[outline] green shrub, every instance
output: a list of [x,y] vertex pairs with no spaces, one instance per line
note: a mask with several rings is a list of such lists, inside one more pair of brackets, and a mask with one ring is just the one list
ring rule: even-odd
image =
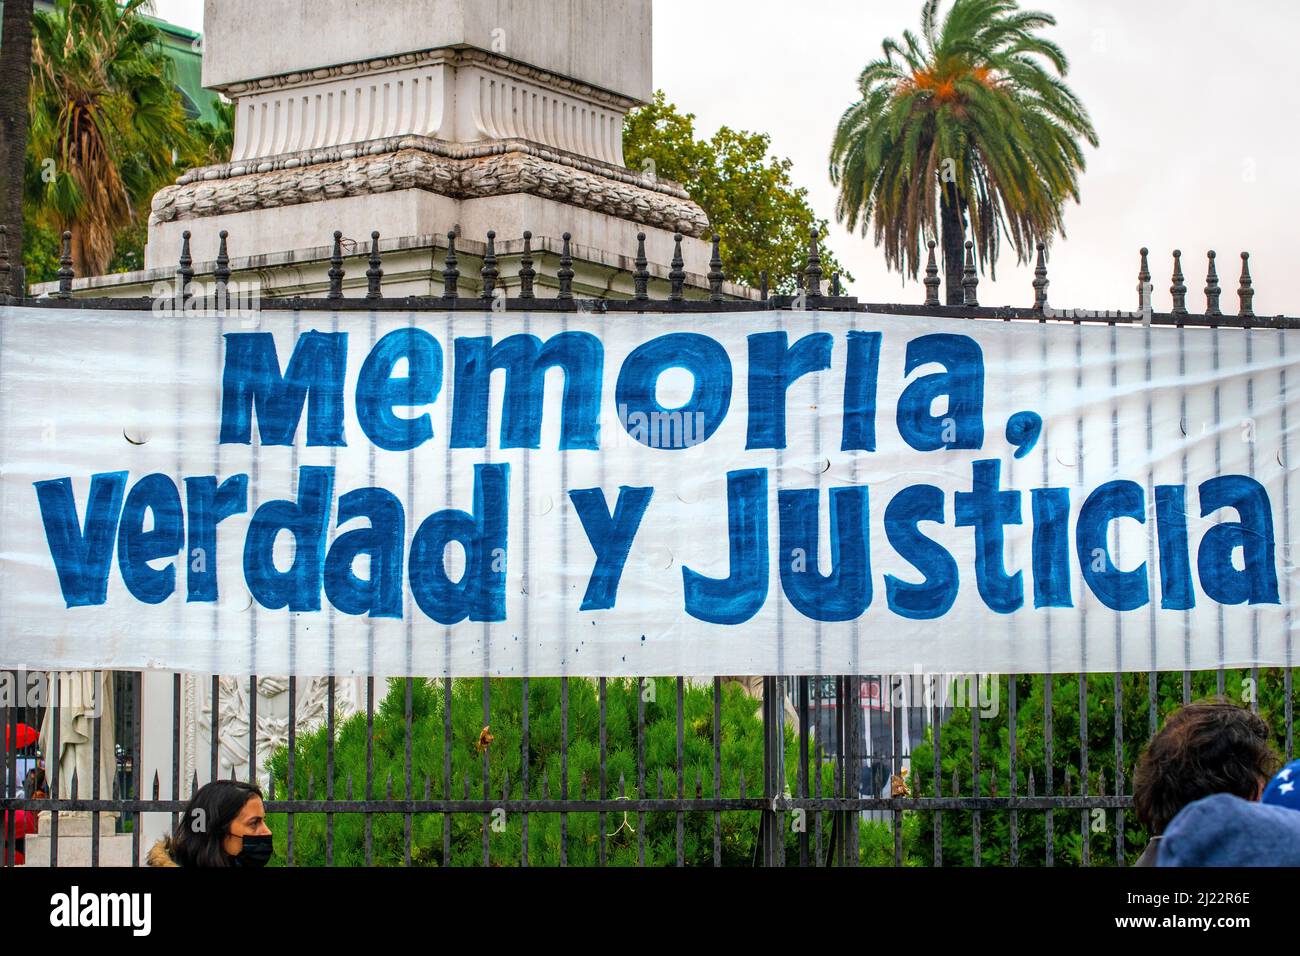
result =
[[[443,791],[444,693],[442,681],[411,680],[411,798],[432,797],[483,799],[484,777],[482,679],[454,680],[452,687],[451,786]],[[762,794],[763,736],[758,702],[731,683],[723,684],[721,743],[722,794],[739,797],[742,772],[747,796]],[[482,865],[485,816],[471,813],[417,813],[410,816],[412,865]],[[559,798],[561,785],[560,679],[531,679],[529,697],[529,796]],[[522,682],[513,678],[490,681],[491,741],[486,748],[490,796],[500,798],[508,774],[510,799],[521,798]],[[599,702],[596,681],[572,678],[568,682],[568,799],[599,797]],[[384,799],[390,776],[393,799],[406,799],[406,680],[394,680],[374,714],[372,798]],[[662,796],[676,797],[676,682],[659,678],[645,706],[645,789],[647,796]],[[637,797],[637,682],[629,679],[607,680],[607,797],[619,797],[621,777],[628,797]],[[638,863],[638,833],[643,834],[646,865],[673,865],[676,861],[676,813],[606,813],[606,862],[612,866]],[[683,692],[683,778],[686,797],[713,794],[713,690],[687,684]],[[365,797],[366,720],[363,712],[343,721],[335,731],[333,798],[346,800],[350,777],[353,799]],[[296,738],[293,799],[325,798],[327,732],[324,727]],[[753,860],[760,815],[753,811],[721,813],[721,863],[748,866]],[[559,813],[528,814],[528,863],[537,867],[560,864],[561,818]],[[365,814],[333,814],[333,866],[365,866]],[[306,866],[326,864],[326,816],[300,813],[293,816],[293,863]],[[567,864],[595,866],[599,858],[599,814],[567,813]],[[400,814],[371,814],[373,864],[398,865],[404,862],[405,817]],[[683,849],[686,865],[713,865],[713,812],[685,813]],[[522,814],[511,812],[499,830],[486,821],[490,859],[494,865],[519,865],[522,845]],[[276,799],[287,799],[288,751],[282,747],[270,761]],[[289,822],[285,814],[270,814],[267,821],[276,836],[276,865],[284,863]],[[789,789],[795,789],[799,744],[788,726],[785,743]],[[787,850],[797,860],[798,840],[786,818]],[[444,857],[444,815],[450,819],[450,857]],[[823,767],[823,789],[829,794],[831,767]]]
[[[1030,771],[1039,797],[1046,794],[1045,679],[1039,675],[999,679],[999,713],[980,720],[980,795],[1008,795],[1010,746],[1008,681],[1017,682],[1017,728],[1016,793],[1027,796]],[[1088,675],[1084,682],[1087,712],[1087,794],[1116,793],[1115,682],[1111,674]],[[1083,795],[1079,714],[1080,676],[1058,675],[1052,678],[1053,793]],[[1116,864],[1117,813],[1056,809],[1052,815],[1054,865],[1081,865],[1086,821],[1091,865]],[[1131,793],[1135,763],[1150,736],[1149,677],[1146,673],[1120,674],[1122,738],[1119,754],[1124,793]],[[972,710],[956,709],[940,729],[942,796],[972,796]],[[1286,752],[1284,670],[1261,668],[1256,693],[1260,715],[1269,723],[1279,755]],[[973,865],[973,813],[942,812],[942,864]],[[980,814],[980,864],[1010,865],[1010,812],[999,810]],[[1046,864],[1046,811],[1022,811],[1017,814],[1018,863],[1022,866]],[[921,797],[934,795],[933,734],[927,730],[927,742],[913,750],[911,771],[913,792]],[[1182,673],[1157,674],[1157,729],[1184,701]],[[909,848],[924,865],[934,865],[934,813],[918,812],[916,842]],[[1123,814],[1124,863],[1133,864],[1150,838],[1130,810]],[[1226,671],[1223,691],[1228,700],[1243,702],[1251,700],[1250,671]],[[1192,673],[1190,699],[1206,699],[1217,695],[1217,672]],[[959,783],[954,794],[954,773]]]

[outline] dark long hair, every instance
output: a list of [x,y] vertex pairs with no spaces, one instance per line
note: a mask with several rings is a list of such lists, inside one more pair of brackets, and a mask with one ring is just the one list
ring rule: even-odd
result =
[[207,783],[195,793],[182,813],[169,843],[168,849],[174,861],[181,867],[230,867],[235,859],[223,849],[223,841],[229,834],[230,827],[248,801],[254,797],[262,798],[262,792],[255,784],[232,780],[221,780]]

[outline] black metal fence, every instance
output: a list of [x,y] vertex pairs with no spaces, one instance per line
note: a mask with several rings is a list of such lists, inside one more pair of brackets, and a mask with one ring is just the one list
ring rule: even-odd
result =
[[[1293,756],[1294,670],[997,677],[969,675],[967,699],[952,699],[953,675],[850,675],[755,679],[751,697],[731,680],[643,679],[396,680],[386,693],[367,677],[364,708],[343,721],[336,712],[336,679],[326,678],[326,717],[318,726],[298,726],[299,678],[288,678],[288,734],[270,767],[259,764],[258,677],[248,677],[248,778],[264,780],[281,862],[439,864],[525,865],[547,863],[720,865],[740,862],[770,865],[1125,864],[1140,850],[1144,836],[1131,818],[1131,777],[1137,753],[1170,709],[1205,694],[1226,695],[1269,717],[1286,758]],[[365,298],[344,298],[341,234],[336,232],[325,298],[262,298],[260,310],[521,310],[600,313],[750,312],[783,309],[924,315],[1007,321],[1160,325],[1240,330],[1300,328],[1300,318],[1255,316],[1248,256],[1243,253],[1235,314],[1224,314],[1213,252],[1209,255],[1204,312],[1189,313],[1180,253],[1175,252],[1169,312],[1154,312],[1147,250],[1141,252],[1135,313],[1056,313],[1048,306],[1045,255],[1040,245],[1031,306],[988,308],[978,305],[978,277],[968,248],[962,307],[942,307],[932,244],[924,305],[861,304],[823,274],[814,235],[796,294],[727,300],[716,238],[706,297],[690,299],[679,244],[667,276],[670,297],[655,301],[643,245],[637,251],[631,300],[576,299],[567,233],[552,298],[537,298],[529,234],[514,279],[506,289],[489,233],[475,297],[460,296],[455,234],[449,234],[440,297],[385,298],[378,233],[371,236]],[[171,714],[145,713],[141,672],[116,674],[116,710],[93,717],[93,780],[59,782],[60,721],[52,721],[46,798],[24,791],[25,772],[39,753],[20,726],[37,729],[58,696],[35,702],[23,696],[28,676],[10,670],[0,721],[5,724],[4,862],[9,867],[32,841],[24,814],[51,811],[38,836],[49,837],[48,865],[60,864],[59,815],[90,813],[89,862],[100,864],[100,814],[118,813],[117,829],[131,834],[133,863],[143,859],[142,813],[179,814],[199,780],[181,780],[182,674],[173,674]],[[154,307],[154,299],[75,298],[67,234],[57,294],[4,301],[34,308],[134,309]],[[171,779],[145,778],[144,729],[171,719]],[[213,676],[207,694],[212,724],[207,778],[218,777],[221,680]],[[111,793],[101,793],[100,747],[106,718],[119,746]],[[187,234],[176,274],[180,299],[187,299],[195,276]],[[224,232],[212,275],[220,298],[232,276]],[[9,268],[0,236],[0,289]],[[396,722],[396,737],[375,723]],[[748,732],[762,739],[747,751]]]

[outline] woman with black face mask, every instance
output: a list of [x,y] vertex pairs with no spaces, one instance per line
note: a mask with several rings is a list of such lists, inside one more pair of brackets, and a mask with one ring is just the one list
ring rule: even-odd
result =
[[265,822],[265,810],[261,791],[256,785],[238,781],[215,781],[200,787],[183,812],[172,835],[156,842],[146,855],[149,866],[165,867],[260,867],[266,864],[272,853],[272,834]]

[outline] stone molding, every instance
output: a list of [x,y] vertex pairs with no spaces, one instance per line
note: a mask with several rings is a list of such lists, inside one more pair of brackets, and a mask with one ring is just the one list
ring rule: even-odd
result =
[[706,215],[675,182],[651,181],[624,170],[597,164],[518,140],[480,144],[452,144],[424,137],[399,137],[371,142],[192,170],[154,196],[150,220],[153,224],[409,189],[423,190],[461,200],[521,193],[530,194],[646,225],[700,237],[710,229]]
[[421,66],[446,64],[454,67],[477,65],[513,75],[523,80],[590,100],[616,110],[628,111],[640,101],[509,58],[470,47],[443,47],[283,74],[213,87],[232,99],[270,90],[310,86],[335,79]]
[[431,62],[372,72],[312,80],[309,84],[249,91],[236,98],[232,162],[248,162],[287,153],[333,147],[406,135],[431,137],[448,142],[468,143],[522,139],[621,168],[624,105],[606,103],[521,76],[521,70],[500,70],[494,64],[468,57],[456,66],[446,62]]

